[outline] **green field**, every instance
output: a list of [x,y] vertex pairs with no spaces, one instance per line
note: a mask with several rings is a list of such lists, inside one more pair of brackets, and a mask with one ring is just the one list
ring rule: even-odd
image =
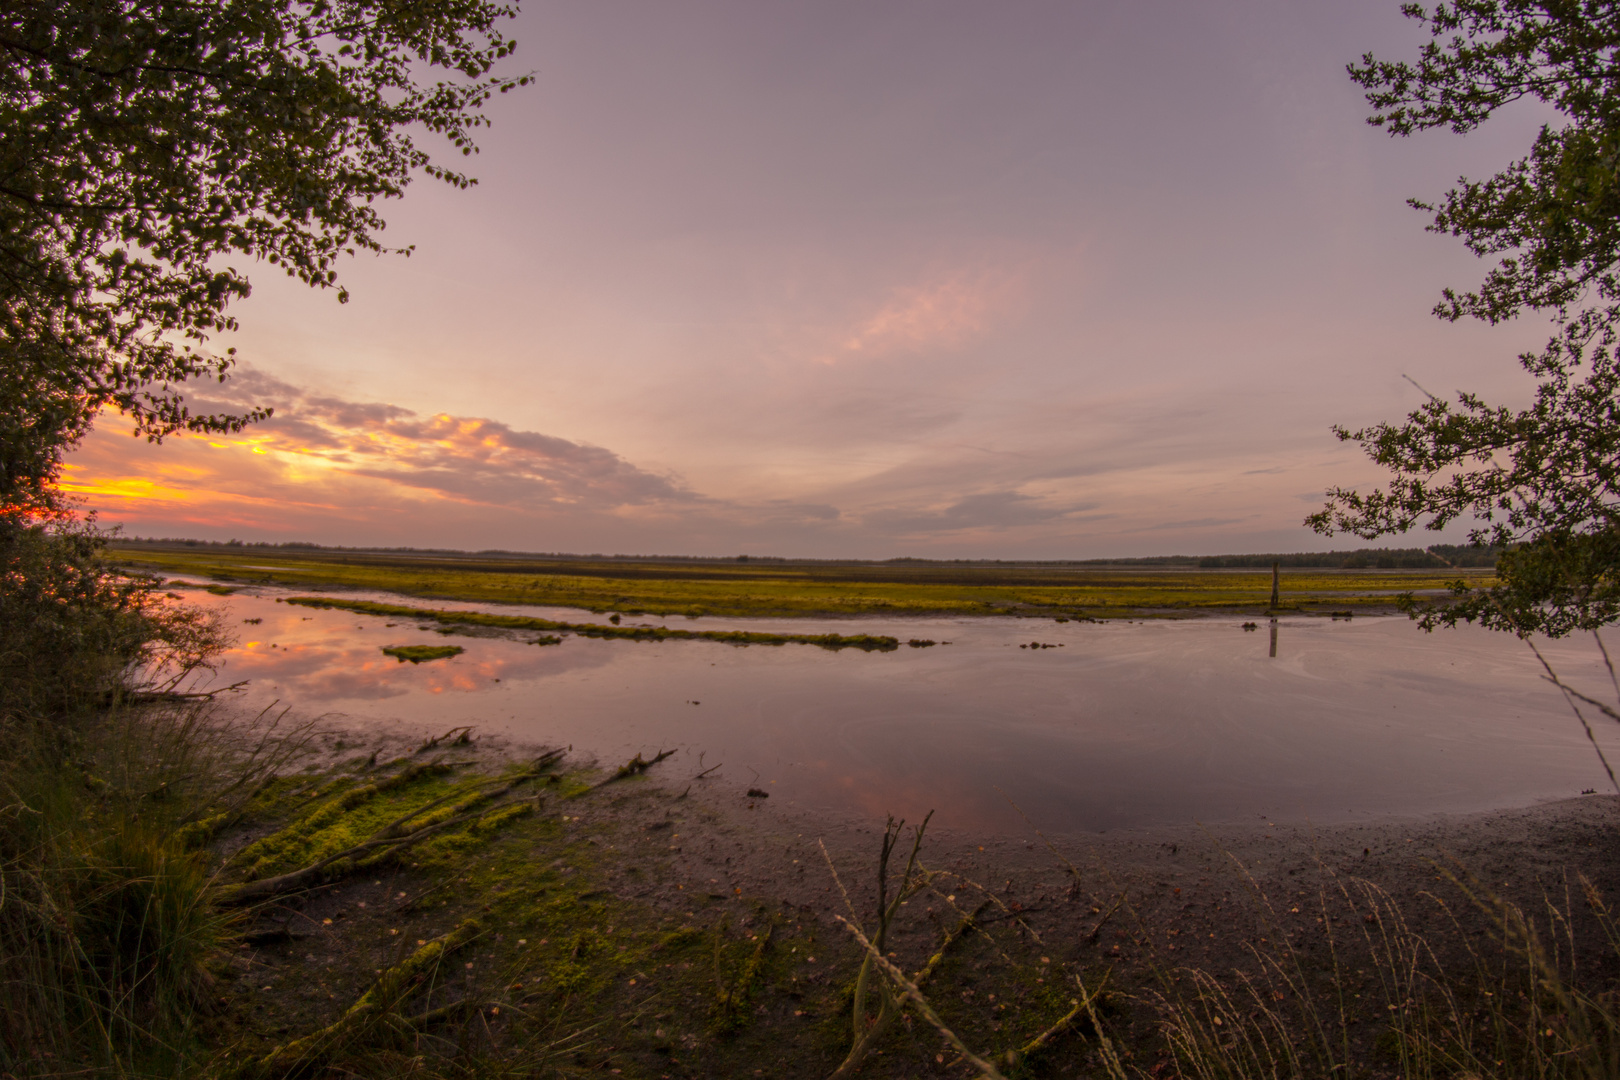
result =
[[[268,584],[305,589],[335,588],[384,591],[427,599],[555,605],[592,611],[692,616],[991,615],[1107,618],[1182,615],[1219,611],[1258,613],[1269,609],[1270,571],[1069,567],[1042,564],[905,562],[873,563],[561,558],[319,550],[193,548],[179,544],[123,543],[112,547],[110,557],[126,567],[229,584]],[[1462,577],[1474,585],[1491,581],[1489,570],[1340,570],[1298,569],[1281,573],[1281,609],[1308,612],[1388,610],[1401,592],[1434,592]]]

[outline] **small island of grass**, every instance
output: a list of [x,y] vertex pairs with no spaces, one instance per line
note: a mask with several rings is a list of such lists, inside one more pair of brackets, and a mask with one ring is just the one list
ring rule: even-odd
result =
[[460,654],[465,650],[459,646],[421,645],[408,645],[406,646],[387,646],[382,648],[383,654],[395,657],[402,663],[409,662],[414,664],[452,657]]

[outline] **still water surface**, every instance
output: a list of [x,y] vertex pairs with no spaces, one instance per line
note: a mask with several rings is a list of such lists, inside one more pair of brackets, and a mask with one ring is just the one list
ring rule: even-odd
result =
[[[1282,619],[1273,658],[1268,627],[1245,633],[1238,618],[1094,624],[1009,619],[801,620],[671,618],[668,624],[696,628],[892,634],[951,643],[884,654],[697,642],[641,643],[571,637],[549,648],[498,639],[441,636],[412,622],[287,606],[265,589],[202,601],[223,608],[241,636],[215,681],[250,680],[243,703],[252,709],[278,700],[306,716],[326,714],[348,725],[399,721],[440,730],[463,722],[526,741],[572,745],[609,763],[662,748],[679,747],[672,779],[722,762],[721,783],[767,788],[774,797],[811,808],[913,816],[936,806],[950,826],[1012,832],[1025,828],[1005,800],[1015,800],[1044,829],[1066,832],[1248,820],[1335,822],[1384,816],[1503,808],[1607,788],[1608,781],[1581,727],[1522,643],[1469,627],[1426,635],[1402,618]],[[1563,676],[1596,697],[1614,697],[1590,638],[1544,649]],[[382,655],[382,645],[459,643],[467,652],[451,659],[412,666]],[[566,609],[518,607],[503,610],[581,621],[599,619]],[[1597,734],[1612,759],[1620,756],[1609,725]],[[1036,639],[1062,648],[1019,649]]]

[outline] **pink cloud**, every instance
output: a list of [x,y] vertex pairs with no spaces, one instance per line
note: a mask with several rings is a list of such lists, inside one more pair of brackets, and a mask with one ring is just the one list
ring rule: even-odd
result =
[[828,364],[856,357],[886,357],[959,349],[987,335],[1001,319],[1013,313],[1020,294],[1019,279],[1004,273],[959,273],[927,285],[896,289],[880,307],[860,321],[834,353],[821,359]]

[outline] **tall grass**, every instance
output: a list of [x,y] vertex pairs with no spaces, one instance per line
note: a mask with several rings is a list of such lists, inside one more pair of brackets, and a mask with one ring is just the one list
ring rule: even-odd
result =
[[1609,906],[1585,877],[1562,898],[1548,896],[1532,909],[1509,902],[1462,874],[1449,874],[1460,903],[1424,896],[1443,918],[1434,932],[1416,930],[1394,898],[1373,882],[1329,876],[1312,907],[1322,914],[1323,941],[1300,947],[1265,896],[1259,896],[1266,932],[1247,969],[1223,975],[1189,967],[1165,971],[1148,997],[1178,1075],[1199,1080],[1285,1080],[1386,1071],[1408,1080],[1487,1080],[1515,1078],[1605,1080],[1620,1077],[1620,1000],[1614,978],[1620,959],[1620,929]]
[[[41,736],[32,747],[13,732],[8,747],[14,754],[0,783],[0,890],[0,1069],[22,1076],[58,1072],[67,1064],[108,1069],[115,1075],[174,1072],[189,1054],[193,1029],[208,999],[209,965],[229,935],[229,925],[208,903],[210,877],[203,859],[178,843],[174,815],[149,811],[132,789],[115,789],[88,770],[100,762],[86,739],[79,742],[80,758],[52,760],[52,740]],[[120,716],[111,725],[144,724],[144,718]]]
[[197,703],[128,704],[161,697],[217,654],[225,640],[218,623],[201,611],[167,603],[152,581],[109,573],[98,558],[105,537],[81,522],[49,528],[10,516],[0,519],[0,1072],[18,1077],[97,1073],[110,1076],[177,1075],[196,1057],[196,1031],[210,1001],[210,966],[230,936],[230,924],[207,902],[211,881],[204,858],[185,847],[182,829],[203,805],[224,800],[284,753],[275,746],[278,735],[250,746]]

